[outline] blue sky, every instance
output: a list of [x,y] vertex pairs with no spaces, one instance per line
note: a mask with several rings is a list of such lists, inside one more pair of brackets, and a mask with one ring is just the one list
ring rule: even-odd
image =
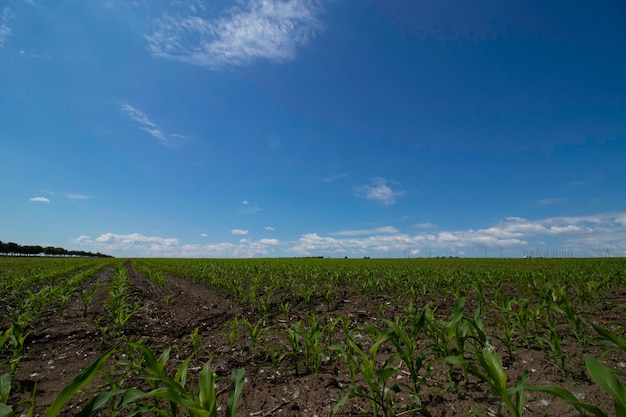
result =
[[208,1],[124,0],[78,1],[2,0],[0,6],[0,240],[101,252],[119,256],[229,257],[322,256],[343,257],[464,256],[521,256],[529,252],[567,251],[574,256],[624,255],[626,248],[626,5],[620,0],[588,2],[545,1],[441,1],[273,0]]

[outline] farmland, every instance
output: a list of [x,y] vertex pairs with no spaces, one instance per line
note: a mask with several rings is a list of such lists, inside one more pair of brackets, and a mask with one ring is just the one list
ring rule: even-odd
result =
[[104,415],[362,416],[414,416],[499,415],[507,416],[626,415],[626,259],[306,259],[209,260],[205,259],[100,259],[0,258],[0,415],[87,415],[98,412]]

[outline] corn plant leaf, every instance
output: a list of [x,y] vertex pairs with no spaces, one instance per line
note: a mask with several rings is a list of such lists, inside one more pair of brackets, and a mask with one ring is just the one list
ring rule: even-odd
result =
[[339,410],[339,409],[345,405],[347,401],[351,396],[352,391],[350,391],[339,400],[332,409],[329,415],[329,417],[331,417],[335,415]]
[[5,332],[0,335],[0,349],[4,347],[4,346],[12,335],[13,335],[13,332],[14,326],[10,326]]
[[226,412],[225,417],[237,417],[238,399],[243,389],[245,378],[245,370],[242,368],[237,368],[233,369],[231,377],[231,384],[228,396],[227,403]]
[[0,403],[7,403],[10,394],[11,388],[11,377],[9,373],[5,373],[5,374],[0,375]]
[[11,407],[2,402],[0,402],[0,417],[15,417],[14,411],[13,411]]
[[594,381],[609,393],[615,402],[615,409],[617,417],[626,417],[626,391],[615,375],[611,368],[603,364],[591,356],[585,356],[585,362],[586,366]]
[[102,392],[95,396],[92,400],[88,402],[76,416],[77,417],[85,417],[92,416],[105,406],[112,397],[123,394],[127,390],[121,389],[117,389],[119,390],[114,390]]
[[626,352],[626,338],[623,338],[614,333],[613,333],[606,329],[594,324],[592,324],[593,327],[599,335],[608,340],[612,342],[619,347],[622,351]]
[[460,297],[457,302],[454,308],[453,315],[453,323],[457,323],[463,318],[465,309],[465,297]]
[[78,375],[67,385],[66,385],[47,410],[44,417],[53,417],[58,415],[62,408],[70,399],[74,395],[94,378],[99,372],[101,368],[110,355],[118,348],[116,347],[112,347],[95,360],[95,361]]
[[376,376],[384,383],[390,379],[397,371],[397,369],[392,367],[386,367],[376,370]]
[[187,380],[188,369],[191,359],[192,361],[192,356],[189,356],[179,367],[174,377],[174,381],[178,384],[183,388],[185,387]]
[[201,408],[209,412],[209,415],[213,416],[217,416],[216,403],[216,394],[215,385],[216,379],[214,374],[210,367],[209,362],[206,362],[200,373],[199,380],[199,399]]
[[503,368],[502,361],[493,347],[489,345],[482,349],[482,364],[488,373],[495,388],[499,393],[507,389],[506,375]]
[[580,410],[584,410],[596,417],[609,417],[607,413],[595,406],[582,402],[577,398],[568,390],[564,388],[555,386],[537,386],[523,383],[515,386],[506,391],[509,393],[514,393],[520,390],[527,391],[534,391],[541,392],[561,398],[575,407]]

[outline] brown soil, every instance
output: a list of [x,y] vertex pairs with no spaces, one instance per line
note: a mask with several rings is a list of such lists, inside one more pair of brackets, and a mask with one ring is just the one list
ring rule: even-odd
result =
[[[327,416],[334,405],[345,395],[350,379],[342,359],[336,356],[322,364],[319,374],[296,375],[292,360],[287,356],[275,370],[260,348],[253,352],[245,328],[241,328],[241,340],[231,345],[228,336],[232,329],[231,320],[236,317],[243,318],[254,324],[262,317],[249,306],[240,306],[207,287],[176,277],[167,277],[166,286],[159,287],[130,268],[133,289],[131,298],[141,303],[142,308],[127,324],[124,338],[143,341],[158,355],[167,347],[173,346],[170,362],[174,367],[194,352],[188,335],[198,328],[201,342],[198,359],[191,363],[190,378],[195,380],[202,365],[210,359],[214,372],[226,377],[219,384],[219,400],[223,412],[231,370],[238,367],[245,367],[246,381],[239,403],[239,415],[252,417],[271,416]],[[15,381],[9,404],[30,398],[36,383],[36,415],[42,415],[64,386],[115,342],[113,338],[100,330],[105,323],[96,323],[97,318],[106,316],[104,305],[107,295],[107,283],[114,272],[111,267],[96,274],[85,286],[86,290],[98,282],[99,286],[84,318],[82,299],[78,296],[73,297],[65,311],[51,311],[34,322]],[[529,382],[539,385],[548,384],[564,387],[575,393],[584,393],[584,400],[613,413],[610,396],[588,378],[584,369],[574,369],[564,377],[554,367],[547,365],[542,351],[518,348],[513,360],[507,360],[505,350],[496,343],[496,349],[505,360],[510,385],[524,369],[530,373]],[[486,407],[494,411],[498,410],[499,401],[486,384],[471,378],[468,384],[451,389],[448,381],[434,371],[422,393],[422,402],[433,416],[449,416],[468,415],[473,410]],[[384,298],[369,299],[347,292],[343,301],[330,313],[323,304],[315,309],[327,321],[338,315],[348,316],[357,324],[374,324],[382,313],[391,319],[396,311]],[[287,349],[287,343],[279,330],[305,317],[305,310],[294,304],[288,318],[276,305],[271,316],[264,319],[264,326],[273,326],[263,336],[263,345],[278,349]],[[559,416],[576,414],[575,409],[553,397],[537,393],[527,393],[524,416]],[[372,415],[368,403],[356,398],[348,401],[337,414],[343,416]],[[608,308],[584,315],[588,322],[624,321],[623,311]],[[73,415],[73,410],[93,395],[93,391],[86,390],[71,401],[72,407],[65,409],[64,415]],[[453,300],[439,300],[439,311],[444,319],[453,306]],[[581,356],[580,350],[570,338],[564,348],[572,357]],[[16,406],[16,415],[25,412],[28,405]],[[616,354],[607,356],[615,362],[625,359]],[[619,294],[614,301],[625,303],[625,294]],[[106,386],[106,382],[100,378],[92,386]],[[597,357],[600,351],[596,346],[590,353]],[[396,378],[409,378],[402,371]],[[468,300],[467,312],[474,308]],[[445,367],[439,361],[434,367]],[[392,350],[383,350],[383,356]],[[407,412],[407,416],[419,414]]]

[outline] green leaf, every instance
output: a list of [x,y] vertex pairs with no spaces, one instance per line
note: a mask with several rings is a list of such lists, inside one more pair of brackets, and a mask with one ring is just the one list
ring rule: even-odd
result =
[[520,384],[508,390],[509,394],[521,390],[542,392],[551,395],[559,397],[563,399],[575,407],[580,410],[583,409],[591,413],[596,417],[609,417],[608,414],[597,407],[583,402],[574,396],[571,392],[564,388],[553,386],[537,386],[525,384]]
[[227,401],[227,405],[225,417],[237,417],[237,407],[238,399],[243,389],[245,378],[245,370],[242,368],[233,369],[231,377],[231,384],[229,392]]
[[397,372],[397,369],[393,368],[389,368],[385,367],[385,368],[378,369],[376,372],[376,376],[385,383]]
[[507,389],[506,375],[503,368],[502,361],[493,347],[489,345],[482,349],[482,362],[492,380],[494,387],[499,393]]
[[622,351],[626,352],[626,338],[622,338],[606,329],[594,324],[591,324],[598,334],[600,334],[604,338],[612,342],[619,347]]
[[350,391],[339,401],[335,405],[332,409],[329,415],[329,417],[333,416],[338,412],[341,407],[345,405],[348,399],[350,398],[352,391]]
[[612,369],[590,356],[585,356],[585,362],[586,366],[594,381],[609,393],[612,397],[615,403],[615,409],[617,417],[626,417],[626,391],[615,375]]
[[105,406],[111,398],[117,395],[123,394],[127,390],[121,389],[116,390],[108,391],[100,393],[90,401],[88,403],[75,417],[85,417],[92,416]]
[[6,374],[0,375],[0,403],[7,403],[10,394],[11,388],[12,383],[10,374],[8,373],[4,373]]
[[11,407],[2,402],[0,402],[0,417],[15,417],[14,411],[13,411]]
[[200,373],[199,380],[199,399],[202,409],[208,411],[211,416],[217,416],[216,403],[216,394],[215,385],[216,379],[214,374],[210,367],[209,362],[206,362]]
[[71,398],[74,395],[94,378],[99,372],[104,363],[108,358],[117,348],[113,347],[105,352],[99,357],[95,361],[72,380],[69,384],[65,386],[61,392],[47,410],[44,417],[54,417],[58,415],[62,408]]

